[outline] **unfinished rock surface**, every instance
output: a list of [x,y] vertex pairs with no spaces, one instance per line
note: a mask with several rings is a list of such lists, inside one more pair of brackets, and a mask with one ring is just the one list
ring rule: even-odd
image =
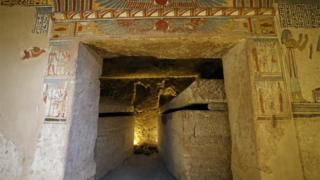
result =
[[133,151],[133,116],[119,116],[117,117],[103,117],[99,118],[98,125],[98,133],[95,150],[96,172],[95,178],[98,180],[104,176],[110,171],[114,169],[124,162],[123,161],[131,155]]
[[206,180],[211,179],[228,180],[232,179],[231,166],[231,145],[229,125],[227,116],[227,112],[203,111],[177,111],[179,112],[170,113],[162,116],[162,120],[160,123],[160,152],[169,170],[177,179],[184,180]]
[[161,107],[161,112],[163,112],[171,109],[175,109],[183,107],[194,104],[206,104],[216,102],[226,102],[226,97],[224,88],[224,84],[223,80],[215,80],[199,79],[195,81],[191,84],[191,85],[176,97],[173,100]]

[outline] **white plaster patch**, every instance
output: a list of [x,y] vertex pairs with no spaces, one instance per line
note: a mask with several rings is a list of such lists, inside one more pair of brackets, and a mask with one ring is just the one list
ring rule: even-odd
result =
[[44,124],[42,129],[41,136],[38,142],[36,149],[35,156],[31,169],[32,171],[30,180],[62,180],[64,173],[64,166],[66,139],[65,140],[66,134],[66,124]]
[[16,145],[11,141],[9,140],[0,133],[0,179],[11,180],[16,180],[21,175],[22,171],[22,160],[19,152]]

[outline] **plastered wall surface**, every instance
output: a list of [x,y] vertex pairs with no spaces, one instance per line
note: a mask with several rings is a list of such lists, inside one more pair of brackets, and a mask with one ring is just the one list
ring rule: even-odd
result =
[[[293,38],[297,41],[299,40],[299,36],[302,36],[300,45],[300,47],[305,40],[306,42],[305,48],[297,48],[294,50],[294,54],[297,66],[297,70],[302,93],[305,100],[310,102],[314,102],[312,91],[315,89],[320,87],[320,80],[319,76],[320,70],[320,61],[319,63],[320,55],[319,45],[320,31],[318,28],[311,29],[303,28],[296,29],[298,28],[283,28],[280,30],[285,30],[285,29],[289,30],[292,34]],[[287,55],[286,52],[286,46],[282,44],[283,52],[283,56],[285,59]],[[281,34],[279,32],[279,39],[281,38]]]
[[320,140],[319,142],[320,130],[319,132],[320,124],[319,119],[307,120],[306,120],[301,119],[296,121],[297,128],[298,132],[298,138],[301,154],[303,166],[304,171],[306,179],[311,180],[315,180],[319,178],[320,176],[319,168],[320,164]]
[[65,138],[68,132],[65,124],[45,124],[42,128],[40,137],[39,137],[35,152],[34,159],[31,166],[31,170],[30,174],[28,178],[23,178],[21,179],[40,180],[45,179],[50,180],[54,180],[63,179],[64,174],[65,162],[65,155],[67,139]]
[[[319,103],[315,103],[315,100],[313,90],[320,87],[320,80],[319,76],[320,72],[320,52],[318,49],[320,40],[320,31],[316,28],[312,29],[302,28],[297,29],[295,28],[288,28],[291,32],[294,39],[298,41],[300,36],[302,36],[302,41],[306,41],[306,44],[304,48],[294,50],[295,59],[297,64],[298,77],[302,95],[306,101],[302,104],[304,112],[300,113],[299,114],[305,114],[298,117],[295,115],[295,127],[297,135],[298,146],[300,153],[302,166],[304,174],[304,178],[309,180],[318,179],[320,178],[319,167],[320,158],[319,149],[320,142],[319,137],[319,117],[310,118],[310,114],[314,114],[314,112],[319,112],[319,109],[312,110],[310,107],[313,106],[319,107]],[[294,111],[294,115],[298,113]],[[286,54],[283,55],[285,58]]]
[[104,176],[110,171],[118,167],[127,158],[132,154],[133,150],[133,116],[121,116],[119,117],[100,117],[98,124],[98,135],[96,143],[95,152],[95,160],[97,164],[96,174],[95,178],[98,180]]
[[42,100],[42,86],[43,78],[47,56],[47,52],[42,52],[39,56],[30,58],[22,59],[25,55],[24,50],[28,53],[29,49],[33,49],[33,47],[38,47],[46,51],[48,47],[48,38],[46,34],[36,34],[32,32],[35,10],[34,8],[8,8],[0,7],[0,20],[1,24],[0,29],[0,53],[1,57],[0,64],[0,121],[0,132],[1,136],[0,149],[0,179],[16,180],[25,179],[27,174],[31,171],[31,165],[34,157],[35,147],[40,130],[42,121],[44,114],[44,104]]
[[271,179],[273,180],[286,178],[293,179],[303,179],[303,172],[301,168],[301,162],[300,162],[298,146],[296,138],[296,132],[294,128],[294,122],[289,120],[282,120],[277,122],[276,128],[271,121],[261,121],[257,122],[256,126],[257,136],[257,143],[258,147],[257,152],[259,157],[260,170],[262,179]]
[[0,173],[2,178],[7,177],[10,179],[20,178],[19,177],[19,176],[22,172],[22,160],[16,145],[12,142],[7,139],[1,134],[0,137],[0,150],[1,166]]

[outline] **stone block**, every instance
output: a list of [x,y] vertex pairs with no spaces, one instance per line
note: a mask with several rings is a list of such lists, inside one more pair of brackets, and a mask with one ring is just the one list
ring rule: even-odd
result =
[[177,179],[184,180],[214,179],[225,180],[232,179],[231,166],[231,145],[229,123],[228,124],[227,112],[209,111],[190,111],[184,110],[163,115],[160,125],[160,153],[164,160],[169,170]]
[[191,84],[191,85],[176,97],[173,100],[161,107],[161,112],[164,112],[171,109],[175,109],[188,106],[188,105],[197,104],[203,104],[214,103],[214,102],[218,103],[222,103],[226,102],[226,98],[223,80],[215,80],[199,79],[195,81]]
[[98,125],[98,135],[96,143],[95,154],[95,160],[97,165],[96,174],[96,179],[99,179],[105,175],[110,171],[118,166],[127,158],[132,154],[133,148],[133,116],[119,116],[117,117],[107,117],[99,118]]

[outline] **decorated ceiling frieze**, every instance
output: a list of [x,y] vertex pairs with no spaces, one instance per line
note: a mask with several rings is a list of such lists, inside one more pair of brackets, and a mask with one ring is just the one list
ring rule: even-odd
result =
[[273,8],[273,4],[275,0],[0,0],[2,6],[48,6],[52,7],[51,16],[53,20],[59,21],[72,20],[76,21],[83,20],[110,19],[128,19],[151,18],[175,18],[179,17],[183,18],[192,17],[199,18],[208,17],[235,16],[233,17],[242,16],[272,16],[276,14]]
[[201,8],[224,7],[237,7],[260,8],[268,8],[272,7],[274,0],[53,0],[53,4],[54,6],[55,12],[69,12],[90,10],[107,9],[151,9],[158,8],[156,9],[171,8]]
[[135,9],[172,8],[202,8],[223,7],[227,7],[258,8],[271,8],[275,0],[0,0],[0,4],[3,6],[47,6],[54,6],[54,12],[75,12],[91,10],[106,9]]
[[234,16],[261,16],[268,15],[266,16],[275,15],[273,7],[272,9],[273,0],[197,0],[71,0],[54,0],[53,3],[54,10],[53,17],[54,20],[62,20],[105,19],[115,19],[113,18],[122,19],[156,18],[196,17]]

